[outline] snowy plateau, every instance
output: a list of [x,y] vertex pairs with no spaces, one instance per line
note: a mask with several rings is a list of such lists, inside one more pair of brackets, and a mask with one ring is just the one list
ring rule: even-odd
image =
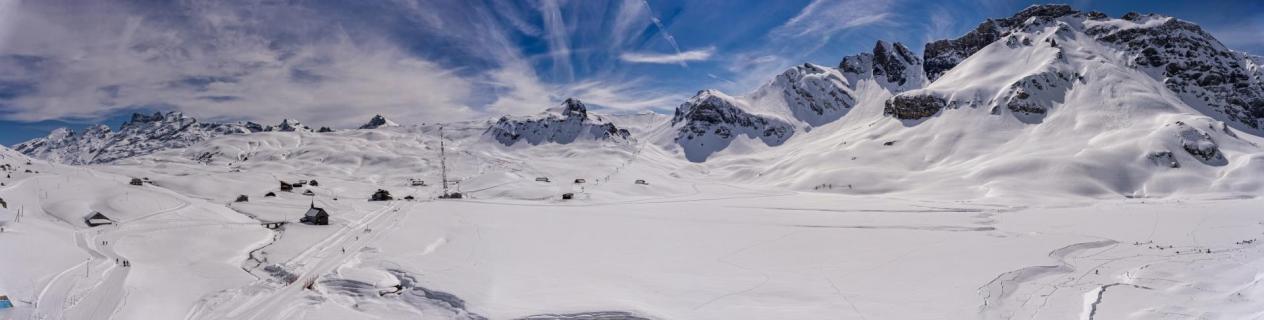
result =
[[[538,114],[449,123],[398,124],[379,114],[358,129],[314,129],[290,119],[273,126],[250,123],[208,123],[174,112],[135,116],[118,130],[102,125],[78,132],[65,129],[0,151],[0,292],[13,306],[0,309],[0,319],[1192,319],[1259,319],[1264,315],[1264,199],[1264,59],[1229,49],[1193,23],[1167,16],[1132,14],[1116,17],[1052,5],[1030,7],[1008,18],[988,20],[961,38],[931,42],[921,57],[899,43],[877,42],[871,50],[842,58],[837,66],[795,65],[746,95],[703,89],[671,113],[605,114],[571,98]],[[443,198],[445,180],[460,199]]]

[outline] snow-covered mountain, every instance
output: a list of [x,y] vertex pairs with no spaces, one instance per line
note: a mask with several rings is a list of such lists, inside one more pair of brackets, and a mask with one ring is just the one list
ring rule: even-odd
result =
[[375,115],[371,120],[358,128],[361,129],[374,129],[386,127],[397,127],[400,125],[392,121],[381,115]]
[[677,108],[671,122],[672,127],[677,131],[673,141],[681,146],[687,159],[696,162],[705,161],[711,154],[729,147],[734,140],[743,137],[750,139],[757,139],[766,145],[773,146],[781,144],[795,134],[795,126],[777,117],[747,112],[749,108],[745,102],[715,90],[703,90]]
[[[1215,92],[1245,100],[1261,87],[1249,77],[1237,77],[1237,91],[1219,91],[1214,71],[1245,75],[1252,71],[1243,55],[1223,50],[1210,36],[1179,20],[1131,14],[1115,20],[1098,13],[1078,12],[1064,6],[1033,6],[1010,18],[990,21],[982,28],[956,41],[952,51],[962,56],[946,70],[934,70],[930,61],[954,55],[928,55],[927,73],[938,75],[927,86],[902,92],[889,90],[882,79],[863,79],[850,83],[859,101],[845,117],[757,154],[708,159],[714,176],[721,169],[735,180],[754,180],[791,186],[799,189],[844,186],[842,193],[886,193],[919,190],[993,196],[1008,195],[1036,196],[1026,191],[1040,189],[1040,195],[1145,196],[1211,192],[1258,193],[1264,155],[1258,135],[1243,134],[1233,127],[1250,128],[1249,124],[1218,110],[1238,110],[1229,105],[1217,110],[1189,103],[1189,92],[1198,91],[1214,102]],[[1219,61],[1219,65],[1197,67],[1209,89],[1183,81],[1186,92],[1174,89],[1175,74],[1137,62],[1153,60],[1143,52],[1161,52],[1166,45],[1181,49],[1165,65],[1189,66]],[[1110,34],[1138,32],[1160,40],[1119,42]],[[1186,45],[1175,39],[1190,37],[1212,41]],[[1195,63],[1185,58],[1208,57]],[[991,36],[992,42],[976,43]]]
[[[260,132],[312,132],[316,131],[297,121],[286,119],[276,125],[264,125],[253,122],[229,123],[219,123],[203,122],[179,112],[156,113],[150,114],[136,113],[116,131],[105,125],[94,125],[80,132],[64,127],[53,130],[48,136],[34,139],[15,145],[13,149],[32,157],[65,164],[101,164],[171,149],[185,148],[219,136]],[[328,128],[323,126],[319,132],[333,132]]]
[[56,129],[47,137],[35,139],[16,145],[14,149],[30,156],[55,162],[71,164],[89,164],[106,163],[116,160],[174,148],[183,148],[222,135],[247,133],[255,131],[250,125],[231,123],[205,123],[177,112],[148,114],[136,113],[116,131],[105,125],[97,125],[79,132],[65,128]]
[[[1021,36],[1046,24],[1061,21],[1067,25],[1067,32],[1074,31],[1096,41],[1095,45],[1110,47],[1117,54],[1127,55],[1129,59],[1118,63],[1144,71],[1176,93],[1189,105],[1209,114],[1224,118],[1240,128],[1259,132],[1264,114],[1264,73],[1257,58],[1226,48],[1222,43],[1193,23],[1162,15],[1129,13],[1115,20],[1097,12],[1080,12],[1067,5],[1041,5],[1030,7],[1009,18],[989,20],[979,25],[976,29],[957,39],[936,41],[927,44],[925,54],[925,73],[934,81],[989,44],[1003,40],[1012,45],[1033,45],[1031,38]],[[1058,43],[1044,43],[1054,47]]]
[[539,115],[523,117],[504,116],[487,128],[485,135],[506,146],[511,146],[523,140],[532,146],[544,143],[554,143],[565,144],[584,139],[620,142],[635,141],[628,130],[619,128],[602,116],[589,113],[586,106],[579,99],[568,98],[559,107],[551,108]]
[[1250,56],[1227,48],[1211,35],[1193,23],[1162,15],[1129,13],[1118,19],[1107,19],[1096,16],[1084,22],[1086,27],[1085,33],[1131,57],[1134,67],[1143,71],[1165,84],[1167,88],[1179,95],[1184,102],[1210,115],[1226,117],[1228,121],[1242,129],[1260,133],[1264,122],[1264,72],[1259,65],[1259,60]]

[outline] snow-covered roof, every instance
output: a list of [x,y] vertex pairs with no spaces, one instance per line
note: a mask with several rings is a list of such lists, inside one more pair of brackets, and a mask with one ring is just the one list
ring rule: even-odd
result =
[[314,217],[322,213],[327,214],[325,215],[329,214],[322,208],[314,207],[308,210],[305,214],[306,217]]

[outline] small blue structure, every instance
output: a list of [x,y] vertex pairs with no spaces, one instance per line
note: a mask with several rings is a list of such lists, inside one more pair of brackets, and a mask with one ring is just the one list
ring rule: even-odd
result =
[[13,304],[12,303],[6,295],[0,295],[0,309],[4,309],[13,308]]

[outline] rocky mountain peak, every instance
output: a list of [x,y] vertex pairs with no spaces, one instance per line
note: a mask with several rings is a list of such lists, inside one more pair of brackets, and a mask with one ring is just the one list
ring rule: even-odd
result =
[[298,131],[312,131],[307,126],[298,121],[292,121],[289,119],[283,119],[281,123],[277,126],[269,128],[265,131],[293,132]]
[[562,115],[566,117],[576,117],[582,119],[587,118],[587,108],[580,99],[574,98],[567,98],[563,103]]
[[521,140],[533,145],[549,142],[553,143],[566,144],[581,140],[593,140],[602,141],[625,142],[632,140],[631,134],[628,130],[619,128],[599,116],[590,117],[585,105],[578,98],[567,98],[560,106],[547,109],[544,113],[535,116],[519,117],[503,116],[485,131],[484,135],[489,136],[505,146],[512,146]]
[[765,145],[774,146],[782,144],[794,134],[796,128],[784,120],[764,115],[750,113],[743,109],[743,102],[716,90],[702,90],[677,108],[671,122],[678,129],[674,142],[681,146],[687,159],[694,162],[703,162],[712,154],[724,149],[734,140],[740,136],[761,140]]
[[146,114],[142,113],[133,113],[130,120],[124,124],[130,124],[134,123],[138,124],[140,123],[157,122],[165,119],[164,115],[160,112],[156,112],[151,115]]
[[923,87],[927,82],[923,69],[923,62],[918,56],[901,43],[889,43],[885,41],[877,41],[871,52],[865,52],[846,57],[839,63],[839,68],[851,84],[864,79],[873,79],[894,92],[898,92]]
[[1045,4],[1043,5],[1032,5],[1017,13],[1010,18],[1002,19],[1003,25],[1010,26],[1020,24],[1033,17],[1054,18],[1080,13],[1069,5],[1061,4]]
[[[365,124],[360,126],[359,129],[375,129],[385,127],[395,127],[400,126],[394,122],[379,114],[373,117]],[[321,128],[324,129],[329,129],[327,128]]]

